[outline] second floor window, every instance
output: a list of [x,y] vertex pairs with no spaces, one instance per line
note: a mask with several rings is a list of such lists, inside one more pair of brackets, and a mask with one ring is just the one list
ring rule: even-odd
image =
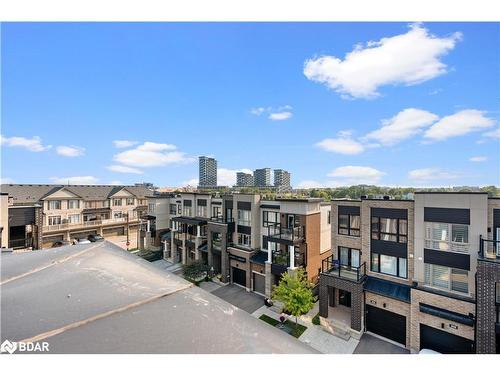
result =
[[183,211],[183,215],[187,217],[191,217],[192,215],[192,211],[190,206],[184,206]]
[[468,233],[469,225],[459,224],[438,223],[430,222],[425,222],[425,247],[430,249],[450,251],[468,252],[469,248]]
[[68,200],[68,209],[79,209],[79,200]]
[[242,234],[238,234],[238,245],[251,248],[251,237],[250,235]]
[[371,271],[383,274],[385,274],[402,278],[407,278],[407,259],[405,258],[390,256],[376,253],[372,253],[371,258]]
[[126,200],[126,204],[129,205],[134,205],[134,198],[127,198]]
[[114,218],[116,219],[123,218],[123,213],[121,212],[115,212],[114,214]]
[[212,217],[222,217],[222,211],[220,206],[213,206],[212,209]]
[[440,289],[462,293],[467,294],[468,292],[468,271],[464,270],[447,267],[434,264],[424,263],[424,282],[426,285]]
[[61,208],[61,201],[59,200],[48,201],[49,210],[60,210]]
[[177,213],[177,205],[175,204],[170,204],[169,207],[169,213],[172,215],[176,215]]
[[238,212],[238,225],[247,226],[251,226],[251,211],[247,210],[243,210],[239,209]]
[[340,214],[338,216],[338,233],[342,235],[356,236],[359,237],[360,235],[360,215]]
[[121,206],[122,204],[122,199],[120,198],[118,199],[113,199],[113,206]]
[[276,224],[280,222],[280,219],[279,212],[267,211],[263,211],[263,227],[268,227],[268,226]]
[[148,210],[150,213],[154,213],[155,211],[155,205],[154,203],[150,203],[148,206]]
[[206,206],[198,206],[197,209],[197,216],[200,217],[206,217],[207,210]]
[[73,215],[69,215],[68,218],[68,222],[73,224],[80,223],[80,216],[79,214],[75,214]]
[[49,216],[48,219],[48,225],[56,225],[61,224],[61,216]]
[[372,239],[379,240],[395,242],[403,243],[407,243],[407,220],[405,219],[390,218],[376,217],[371,217],[371,227]]

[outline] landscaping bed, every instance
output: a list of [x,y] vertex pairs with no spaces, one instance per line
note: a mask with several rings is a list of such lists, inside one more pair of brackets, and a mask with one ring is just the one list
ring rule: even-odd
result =
[[294,322],[287,320],[283,323],[264,314],[259,317],[259,319],[271,325],[280,329],[296,338],[299,338],[307,328],[300,324],[295,324]]

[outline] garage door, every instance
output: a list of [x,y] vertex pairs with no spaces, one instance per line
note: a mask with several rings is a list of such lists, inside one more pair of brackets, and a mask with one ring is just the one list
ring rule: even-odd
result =
[[103,229],[103,235],[108,236],[121,236],[125,235],[125,229],[124,227],[120,227],[118,228],[109,228]]
[[420,349],[430,349],[445,354],[461,354],[474,353],[474,342],[464,338],[426,325],[420,324]]
[[233,267],[232,270],[232,282],[243,286],[246,287],[246,271],[236,268]]
[[406,317],[398,314],[369,305],[366,305],[366,327],[368,331],[402,344],[406,346]]
[[265,276],[254,272],[253,275],[253,289],[254,291],[263,295],[265,294]]

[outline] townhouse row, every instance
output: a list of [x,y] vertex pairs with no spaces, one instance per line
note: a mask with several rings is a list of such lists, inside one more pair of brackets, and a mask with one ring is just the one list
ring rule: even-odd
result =
[[85,185],[68,185],[3,184],[1,188],[1,204],[2,212],[0,224],[1,238],[1,246],[17,249],[26,248],[38,249],[51,247],[55,242],[84,238],[91,234],[97,234],[105,237],[124,236],[129,232],[137,234],[142,217],[148,213],[148,197],[154,193],[143,186]]
[[415,199],[404,201],[371,199],[351,200],[336,200],[332,202],[332,255],[323,262],[319,286],[321,324],[333,333],[345,337],[359,337],[367,331],[405,347],[415,354],[425,348],[444,353],[500,353],[500,200],[481,193],[415,193]]

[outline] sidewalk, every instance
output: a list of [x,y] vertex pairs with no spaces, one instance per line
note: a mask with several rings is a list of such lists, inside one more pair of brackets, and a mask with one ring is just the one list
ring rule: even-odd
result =
[[[322,353],[329,354],[352,354],[360,341],[351,337],[346,341],[325,331],[322,326],[312,324],[312,319],[318,312],[319,305],[317,302],[313,309],[305,315],[299,317],[298,322],[299,323],[307,327],[306,331],[299,337],[299,341],[301,341]],[[278,320],[280,315],[269,308],[265,306],[263,306],[250,315],[259,318],[263,313],[275,319]],[[290,319],[294,322],[296,318],[292,317]]]

